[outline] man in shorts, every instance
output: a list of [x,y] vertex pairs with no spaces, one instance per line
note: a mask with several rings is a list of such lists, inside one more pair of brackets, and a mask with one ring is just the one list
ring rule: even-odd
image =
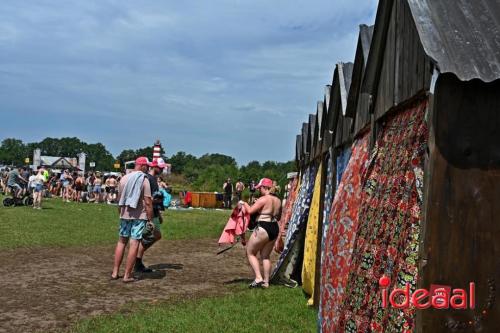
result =
[[107,197],[106,199],[108,204],[114,203],[116,199],[116,187],[118,183],[114,175],[110,175],[106,181],[105,183],[106,187]]
[[122,178],[119,185],[118,192],[119,203],[118,208],[120,216],[120,222],[119,239],[115,249],[114,265],[111,279],[115,280],[119,279],[119,272],[126,246],[130,239],[129,249],[126,261],[125,271],[122,282],[127,283],[136,281],[132,273],[135,263],[144,228],[147,222],[153,220],[153,210],[150,183],[146,175],[148,168],[149,160],[145,157],[138,157],[135,162],[135,170]]
[[242,200],[242,194],[245,188],[245,186],[243,182],[239,179],[235,186],[237,199],[238,201]]
[[14,198],[16,198],[20,195],[23,190],[23,189],[19,183],[22,182],[27,183],[27,179],[23,178],[20,174],[22,168],[14,168],[9,172],[7,180],[7,185],[10,189]]
[[232,200],[233,186],[230,178],[227,178],[226,182],[223,184],[224,198],[224,207],[227,209],[231,209],[232,204]]
[[161,225],[163,222],[161,211],[163,207],[163,196],[160,191],[158,183],[158,178],[166,165],[163,159],[159,158],[149,164],[150,170],[147,176],[151,186],[151,191],[153,199],[153,222],[154,226],[153,237],[152,239],[143,239],[140,245],[136,260],[134,271],[140,273],[151,273],[152,269],[145,267],[142,260],[145,251],[151,247],[155,243],[161,239]]

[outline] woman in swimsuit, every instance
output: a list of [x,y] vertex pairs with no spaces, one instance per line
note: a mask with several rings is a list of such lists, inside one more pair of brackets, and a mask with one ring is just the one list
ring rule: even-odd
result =
[[[240,204],[245,206],[246,211],[251,215],[256,215],[257,226],[251,236],[247,246],[247,258],[255,274],[255,280],[250,284],[250,288],[268,288],[271,268],[270,255],[276,240],[279,234],[279,228],[278,223],[281,213],[281,200],[276,196],[271,194],[271,190],[273,186],[272,180],[263,177],[256,187],[261,192],[261,197],[251,206],[240,200]],[[260,268],[260,263],[257,255],[260,251],[263,269],[263,277]]]
[[94,187],[93,185],[95,196],[95,203],[99,203],[101,198],[101,192],[102,181],[100,177],[100,175],[96,175],[96,177],[94,181]]

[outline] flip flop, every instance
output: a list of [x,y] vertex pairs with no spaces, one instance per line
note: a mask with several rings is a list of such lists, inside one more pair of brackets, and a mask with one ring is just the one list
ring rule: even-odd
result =
[[257,282],[254,280],[249,286],[250,289],[259,288],[263,288],[263,285],[266,283],[263,281]]
[[123,283],[132,283],[140,280],[136,278],[130,278],[126,280],[124,278],[123,281],[122,279]]
[[119,275],[118,275],[115,277],[114,278],[111,274],[110,280],[117,280],[121,278],[123,277]]

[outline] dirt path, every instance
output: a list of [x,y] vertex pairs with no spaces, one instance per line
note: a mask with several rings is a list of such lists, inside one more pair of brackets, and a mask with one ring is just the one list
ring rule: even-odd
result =
[[52,331],[65,329],[80,319],[94,315],[117,311],[124,304],[133,301],[146,301],[163,300],[221,294],[230,290],[223,284],[238,279],[249,279],[252,275],[246,260],[243,248],[239,245],[219,256],[215,256],[218,248],[215,240],[190,240],[188,241],[161,241],[146,254],[145,263],[158,269],[155,273],[145,275],[143,280],[130,284],[109,280],[113,257],[114,246],[78,248],[63,248],[21,249],[3,252],[0,258],[0,332],[17,332]]

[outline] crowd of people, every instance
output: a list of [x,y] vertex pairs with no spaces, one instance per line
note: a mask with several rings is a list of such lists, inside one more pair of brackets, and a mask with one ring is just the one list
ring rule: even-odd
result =
[[[26,167],[14,168],[5,168],[0,175],[0,186],[3,193],[10,195],[15,199],[30,195],[33,199],[33,208],[38,209],[42,209],[42,198],[57,197],[61,198],[65,202],[77,202],[118,204],[118,184],[126,173],[110,173],[90,172],[84,173],[76,171],[71,171],[67,169],[60,172],[43,167],[39,167],[34,171]],[[164,199],[164,205],[168,208],[172,199],[171,190],[167,182],[160,179],[159,184],[159,191]]]
[[[232,203],[235,198],[239,203],[243,198],[243,194],[244,190],[248,188],[249,192],[249,202],[254,203],[257,199],[256,193],[257,187],[257,183],[253,180],[249,181],[246,186],[240,178],[233,186],[231,178],[227,178],[222,187],[223,195],[223,204],[225,209],[232,209]],[[270,189],[270,193],[279,196],[281,193],[281,188],[276,181],[273,181]]]
[[[135,273],[147,273],[153,271],[143,264],[144,253],[162,237],[161,226],[163,219],[161,211],[170,205],[171,192],[167,184],[160,177],[166,164],[159,158],[150,163],[146,157],[139,157],[135,162],[135,170],[128,173],[109,173],[89,172],[84,174],[67,170],[57,173],[40,166],[35,172],[27,168],[16,168],[4,170],[0,178],[0,184],[4,193],[10,193],[15,198],[27,193],[33,194],[33,209],[42,209],[42,197],[59,197],[65,202],[87,202],[115,204],[119,206],[119,237],[115,250],[115,257],[111,276],[112,280],[122,279],[126,283],[137,281]],[[271,267],[270,254],[281,232],[278,223],[281,213],[282,202],[279,196],[281,190],[276,181],[264,178],[257,183],[251,181],[246,185],[239,179],[234,186],[228,177],[223,186],[224,202],[225,208],[231,208],[233,199],[238,199],[237,209],[242,209],[252,216],[255,223],[252,234],[246,247],[247,257],[255,275],[254,281],[250,284],[251,288],[268,288]],[[125,271],[123,277],[118,274],[128,245],[128,252],[125,263]],[[248,188],[250,194],[248,202],[243,201],[243,191]],[[260,192],[257,198],[256,191]]]

